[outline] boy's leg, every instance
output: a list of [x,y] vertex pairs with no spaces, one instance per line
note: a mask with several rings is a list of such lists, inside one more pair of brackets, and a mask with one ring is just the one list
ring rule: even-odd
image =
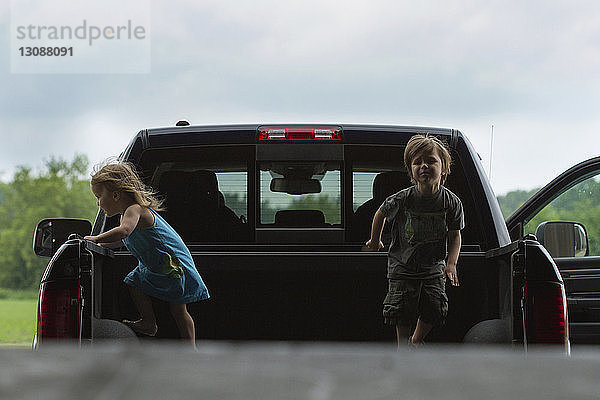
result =
[[145,294],[133,286],[128,285],[129,291],[132,299],[140,315],[141,319],[136,321],[130,321],[124,320],[123,322],[126,324],[136,332],[151,336],[156,335],[157,327],[156,320],[150,297]]
[[176,323],[182,338],[191,342],[192,346],[195,347],[195,329],[194,322],[191,316],[187,310],[186,304],[169,303],[171,313]]
[[406,346],[408,338],[414,327],[414,321],[417,316],[418,294],[418,289],[420,282],[417,280],[389,280],[388,292],[384,300],[383,311],[384,322],[391,325],[395,325],[398,345],[399,349]]
[[416,346],[421,345],[424,339],[431,330],[433,326],[432,324],[423,321],[419,318],[417,322],[415,330],[411,338],[412,344]]
[[406,347],[406,344],[410,334],[410,328],[411,327],[407,326],[396,325],[397,340],[398,348],[399,349]]
[[427,279],[422,282],[421,288],[421,292],[419,300],[419,318],[414,332],[412,338],[412,344],[417,345],[422,343],[427,335],[433,327],[444,323],[447,314],[448,306],[448,300],[445,291],[445,277]]

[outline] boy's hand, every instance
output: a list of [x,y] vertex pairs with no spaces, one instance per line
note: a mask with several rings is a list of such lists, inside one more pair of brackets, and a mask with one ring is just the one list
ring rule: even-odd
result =
[[376,241],[375,241],[370,240],[366,242],[364,248],[363,246],[363,251],[377,251],[382,248],[384,247],[384,245],[380,240],[376,248]]
[[448,277],[450,280],[452,285],[455,286],[459,286],[459,282],[457,274],[456,264],[452,264],[448,263],[445,268],[444,271],[444,275]]
[[97,236],[84,236],[84,239],[92,242],[97,242]]

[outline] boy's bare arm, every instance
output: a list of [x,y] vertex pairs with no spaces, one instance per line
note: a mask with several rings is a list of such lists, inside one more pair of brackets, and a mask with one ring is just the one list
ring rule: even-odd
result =
[[372,224],[371,234],[371,238],[366,243],[363,249],[369,251],[376,251],[385,246],[381,243],[381,238],[383,227],[385,222],[385,218],[383,214],[378,209],[374,216]]
[[461,237],[460,230],[448,231],[448,256],[447,263],[445,268],[444,273],[450,280],[453,286],[459,286],[459,282],[457,274],[457,267],[456,267],[459,255],[461,244]]

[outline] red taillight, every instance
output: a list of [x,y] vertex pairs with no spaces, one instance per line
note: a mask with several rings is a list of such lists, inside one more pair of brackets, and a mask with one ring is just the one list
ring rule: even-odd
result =
[[64,281],[46,282],[41,284],[40,293],[38,314],[37,335],[39,341],[46,339],[78,339],[79,335],[79,307],[80,301],[77,281],[72,280]]
[[558,282],[527,282],[525,288],[527,304],[526,315],[526,320],[527,342],[539,344],[555,344],[568,345],[568,325],[566,299],[563,285]]
[[342,138],[342,130],[340,127],[322,126],[279,127],[273,126],[271,127],[260,127],[258,130],[258,141],[283,141],[314,140],[319,141],[323,140],[328,141],[340,141]]

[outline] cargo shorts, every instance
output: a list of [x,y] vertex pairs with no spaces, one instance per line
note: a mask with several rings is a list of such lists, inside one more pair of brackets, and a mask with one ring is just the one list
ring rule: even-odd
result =
[[445,277],[441,276],[436,278],[424,279],[405,279],[401,280],[389,279],[388,292],[383,303],[383,317],[386,324],[398,326],[413,326],[418,318],[427,323],[437,326],[443,324],[447,315],[448,309],[448,300],[445,290]]

